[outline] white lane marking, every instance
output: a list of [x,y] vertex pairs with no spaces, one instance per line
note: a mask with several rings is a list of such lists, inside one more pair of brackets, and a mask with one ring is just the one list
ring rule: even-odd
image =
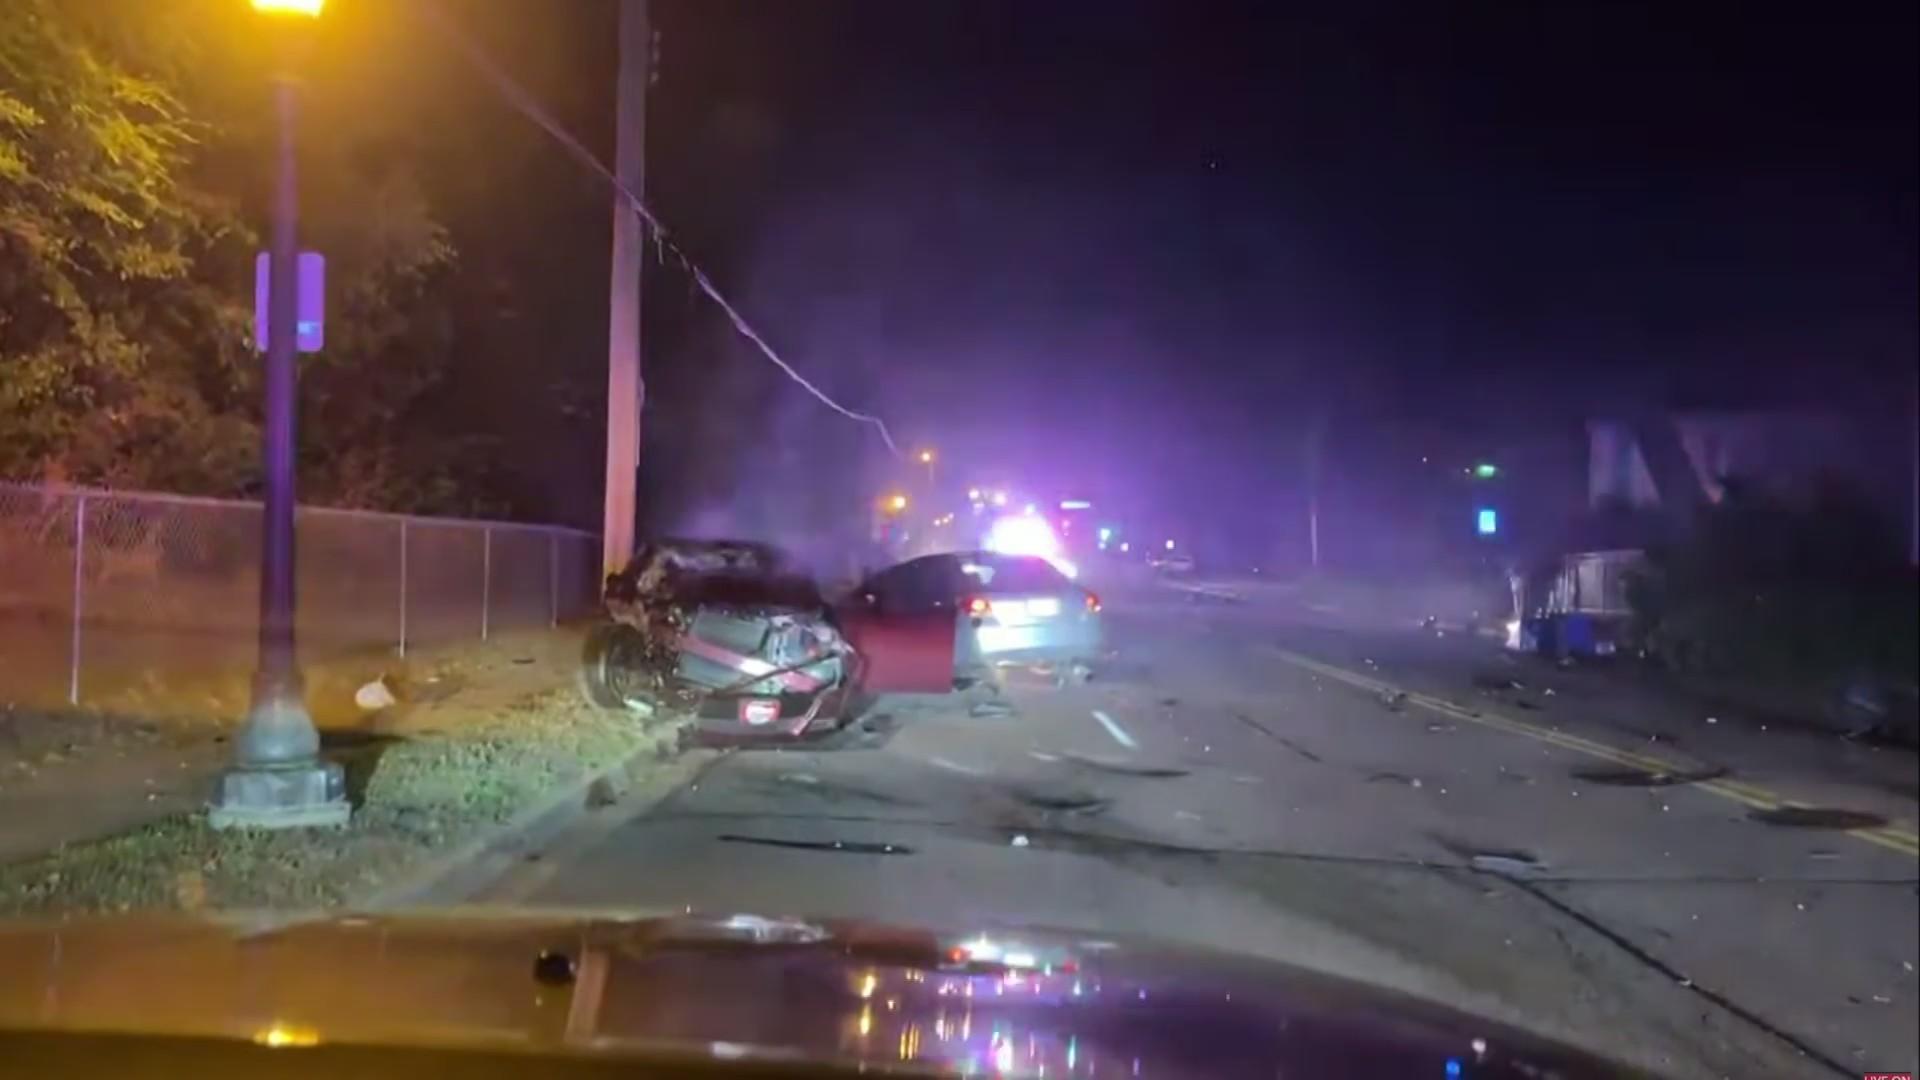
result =
[[1057,755],[1036,750],[1031,750],[1027,752],[1033,759],[1045,762],[1057,762],[1061,758]]
[[1114,740],[1127,749],[1137,749],[1137,743],[1125,730],[1103,711],[1093,709],[1091,714],[1105,729]]
[[933,756],[928,759],[929,763],[942,769],[966,775],[975,776],[985,775],[984,771],[976,768],[959,763],[943,757]]

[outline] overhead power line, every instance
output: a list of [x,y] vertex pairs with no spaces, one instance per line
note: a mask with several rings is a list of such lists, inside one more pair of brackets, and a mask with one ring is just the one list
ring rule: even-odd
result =
[[547,114],[540,104],[504,70],[432,0],[421,0],[417,7],[484,76],[511,106],[526,116],[618,193],[641,220],[661,253],[672,255],[690,276],[697,287],[725,313],[736,332],[754,345],[779,370],[830,409],[854,421],[872,424],[890,452],[897,458],[905,459],[884,421],[877,416],[844,407],[785,361],[719,290],[702,268],[674,242],[665,226],[641,198],[622,183],[613,171]]

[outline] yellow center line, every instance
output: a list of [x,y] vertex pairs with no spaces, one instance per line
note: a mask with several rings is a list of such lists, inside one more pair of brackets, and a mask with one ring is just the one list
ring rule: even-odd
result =
[[[1484,709],[1471,709],[1432,695],[1405,690],[1392,684],[1277,647],[1267,646],[1265,650],[1283,661],[1350,686],[1378,695],[1392,695],[1425,709],[1491,729],[1506,732],[1626,766],[1657,773],[1679,774],[1686,771],[1684,766],[1650,755],[1624,750]],[[1754,809],[1808,808],[1806,804],[1795,802],[1757,785],[1723,779],[1698,781],[1690,786]],[[1920,857],[1920,836],[1910,827],[1898,822],[1877,827],[1847,830],[1847,834],[1872,844],[1910,856]]]

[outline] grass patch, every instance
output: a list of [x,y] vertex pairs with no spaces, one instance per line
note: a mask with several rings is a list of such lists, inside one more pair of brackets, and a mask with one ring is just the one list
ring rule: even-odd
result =
[[553,690],[471,719],[463,718],[457,731],[423,733],[385,743],[348,766],[370,767],[361,804],[345,830],[213,831],[200,813],[165,819],[113,837],[67,846],[31,860],[0,867],[0,913],[49,914],[205,909],[302,909],[351,905],[484,830],[501,825],[555,791],[672,736],[669,725],[642,726],[633,716],[587,707],[571,691]]

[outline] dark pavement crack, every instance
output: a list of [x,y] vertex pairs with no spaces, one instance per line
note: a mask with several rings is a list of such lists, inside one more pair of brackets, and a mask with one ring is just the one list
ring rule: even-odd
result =
[[1859,1070],[1842,1064],[1805,1040],[1777,1025],[1728,997],[1702,985],[1660,959],[1605,923],[1553,895],[1539,883],[1503,877],[1513,887],[1601,937],[1637,962],[1756,1029],[1775,1038],[1835,1074],[1847,1076],[1859,1075]]
[[887,843],[833,840],[827,841],[797,840],[737,834],[721,834],[716,838],[723,842],[736,843],[843,854],[904,855],[914,854],[914,849],[906,846]]
[[1277,733],[1242,712],[1234,711],[1232,714],[1236,720],[1271,739],[1302,758],[1314,763],[1323,763],[1321,757],[1290,739]]

